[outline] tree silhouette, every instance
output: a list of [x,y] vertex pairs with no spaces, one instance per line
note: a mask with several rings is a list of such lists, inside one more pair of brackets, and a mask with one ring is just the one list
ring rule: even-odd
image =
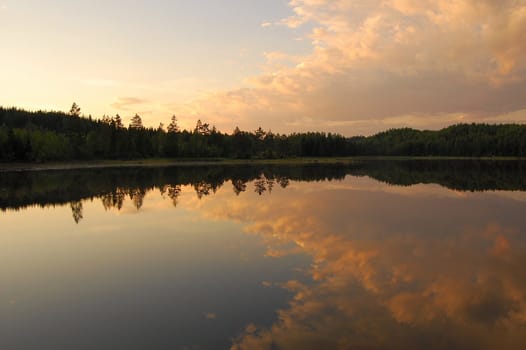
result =
[[142,207],[145,195],[146,195],[146,189],[144,188],[135,188],[129,190],[129,196],[137,210],[138,210]]
[[232,180],[233,189],[235,194],[238,195],[242,192],[246,191],[246,181],[245,181],[238,179],[236,180]]
[[178,125],[178,121],[176,116],[174,114],[171,118],[171,121],[167,128],[168,133],[178,133],[180,130]]
[[78,106],[76,102],[73,102],[73,103],[70,109],[69,114],[72,116],[79,117],[81,112],[81,108]]
[[114,117],[115,127],[118,129],[122,129],[124,126],[122,122],[122,120],[119,114],[116,114],[115,119]]
[[111,125],[112,121],[113,121],[111,117],[107,115],[103,115],[102,119],[102,123],[109,125]]
[[254,132],[255,137],[259,140],[263,140],[265,137],[266,133],[261,127],[257,127],[259,128]]
[[267,188],[269,192],[269,194],[272,193],[272,190],[274,186],[274,179],[267,179]]
[[144,128],[141,117],[137,114],[134,114],[136,115],[131,119],[130,128],[131,129],[133,129],[140,130]]
[[196,126],[194,129],[194,133],[201,135],[209,135],[211,134],[210,125],[207,123],[203,123],[200,119],[196,122]]
[[267,182],[262,173],[259,178],[254,181],[254,188],[255,192],[261,195],[268,189],[266,188]]
[[194,129],[194,133],[199,134],[200,134],[201,131],[203,127],[203,124],[201,120],[199,118],[196,123],[196,125]]
[[125,196],[125,191],[119,188],[116,188],[115,190],[109,193],[105,194],[101,196],[102,203],[105,210],[109,210],[113,208],[116,208],[117,210],[121,210],[124,202]]
[[283,188],[289,187],[287,186],[290,184],[290,180],[288,178],[284,177],[279,177],[277,181],[279,185]]
[[176,207],[178,203],[178,199],[181,193],[181,186],[179,185],[168,185],[164,187],[164,190],[167,191],[168,195],[168,196],[172,201],[174,207]]
[[70,202],[70,207],[72,211],[72,215],[76,224],[78,224],[83,217],[83,206],[81,201]]
[[215,188],[209,183],[205,181],[199,181],[195,183],[194,182],[193,186],[196,192],[198,199],[200,199],[204,196],[207,196],[211,194],[211,190],[215,192]]

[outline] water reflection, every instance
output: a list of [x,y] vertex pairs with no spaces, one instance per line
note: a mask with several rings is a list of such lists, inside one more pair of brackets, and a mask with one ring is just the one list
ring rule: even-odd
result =
[[[141,214],[118,222],[132,232],[143,221],[149,235],[161,229],[184,228],[185,231],[200,225],[200,230],[213,231],[226,222],[223,236],[208,235],[196,245],[207,251],[197,254],[181,240],[171,245],[172,234],[154,238],[160,244],[148,254],[132,254],[123,266],[129,266],[130,276],[124,277],[119,269],[107,271],[113,265],[114,251],[131,244],[125,235],[106,252],[111,262],[103,269],[110,278],[124,279],[127,282],[114,288],[119,297],[111,300],[119,306],[122,299],[135,301],[134,310],[146,320],[133,327],[125,316],[98,315],[113,325],[115,331],[131,345],[141,329],[161,345],[152,348],[183,348],[184,344],[201,348],[231,348],[231,349],[521,349],[526,342],[526,168],[519,162],[376,162],[311,167],[208,167],[2,174],[2,209],[65,204],[82,230],[101,219],[91,214],[96,203],[111,215],[131,210]],[[238,229],[242,236],[258,238],[265,250],[240,253],[234,240],[222,248],[227,232]],[[229,251],[223,255],[242,260],[261,258],[258,267],[237,276],[241,262],[236,261],[219,266],[220,259],[211,260],[207,265],[199,260],[218,255],[221,250]],[[186,319],[175,312],[183,309],[190,299],[197,305],[208,305],[197,313],[183,313]],[[198,289],[189,281],[206,274],[206,286]],[[230,323],[215,335],[207,322]],[[192,342],[177,342],[175,333],[192,334]],[[158,295],[158,300],[130,296],[137,288],[145,290],[137,295]],[[200,261],[198,272],[186,273],[189,261]],[[106,348],[95,340],[76,334],[94,348]],[[281,289],[283,299],[265,297]],[[188,322],[189,315],[199,314],[199,322]],[[294,261],[297,256],[308,256],[308,263]],[[169,308],[174,313],[156,318]],[[141,246],[152,244],[152,239],[141,241]],[[89,280],[79,271],[78,281]],[[138,287],[137,278],[149,281]],[[115,322],[129,322],[121,329]],[[154,268],[147,264],[159,259]],[[243,284],[250,279],[251,290]],[[276,265],[262,268],[271,261]]]
[[266,193],[271,194],[275,185],[285,188],[293,181],[301,181],[305,182],[343,180],[347,175],[360,176],[367,176],[389,184],[407,186],[422,183],[435,183],[450,189],[461,191],[480,191],[493,190],[522,191],[526,190],[526,162],[515,161],[415,160],[397,161],[358,161],[347,163],[325,165],[281,166],[263,165],[245,166],[179,167],[109,169],[29,172],[1,172],[0,183],[0,210],[12,209],[16,210],[35,205],[44,207],[70,203],[74,220],[78,223],[83,219],[82,200],[100,198],[107,209],[121,209],[127,196],[132,201],[135,208],[140,209],[147,193],[155,190],[170,197],[175,207],[183,185],[191,185],[199,199],[216,193],[226,182],[230,182],[234,193],[238,195],[247,190],[247,185],[250,181],[255,192],[260,195]]
[[432,193],[414,195],[409,192],[395,194],[378,188],[373,192],[350,181],[346,189],[305,192],[299,190],[264,206],[238,204],[224,209],[219,206],[206,207],[215,216],[223,216],[232,220],[241,218],[249,224],[250,231],[263,236],[272,256],[281,256],[293,253],[285,244],[293,241],[313,258],[313,264],[309,273],[316,282],[310,285],[291,280],[284,286],[295,293],[288,308],[280,310],[278,320],[272,327],[256,327],[252,325],[236,341],[234,349],[422,349],[520,349],[526,340],[526,273],[523,267],[526,262],[526,222],[521,216],[526,204],[491,195],[471,194],[464,196],[436,196]]

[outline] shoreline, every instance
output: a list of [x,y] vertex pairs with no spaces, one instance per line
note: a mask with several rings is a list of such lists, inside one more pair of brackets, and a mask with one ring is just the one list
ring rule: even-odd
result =
[[66,170],[116,168],[147,167],[197,166],[251,165],[309,165],[332,164],[348,164],[357,161],[391,161],[424,160],[467,160],[490,161],[526,161],[526,157],[429,157],[389,156],[365,157],[328,157],[306,158],[260,159],[234,159],[218,158],[196,159],[150,159],[128,160],[103,160],[60,162],[28,163],[0,163],[0,172],[44,171],[49,170]]
[[349,158],[298,158],[276,159],[235,159],[213,158],[211,159],[151,159],[129,160],[105,160],[83,161],[59,162],[27,163],[0,163],[0,172],[42,171],[51,170],[61,170],[117,168],[148,167],[172,167],[179,166],[183,167],[200,166],[250,165],[267,164],[281,164],[285,165],[304,164],[334,164],[353,161]]

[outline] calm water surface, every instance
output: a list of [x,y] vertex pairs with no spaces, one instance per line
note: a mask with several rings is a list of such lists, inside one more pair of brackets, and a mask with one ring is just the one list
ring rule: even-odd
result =
[[0,173],[0,349],[429,349],[523,349],[526,342],[526,165],[519,162],[404,161],[376,162],[329,166],[276,166],[151,168]]

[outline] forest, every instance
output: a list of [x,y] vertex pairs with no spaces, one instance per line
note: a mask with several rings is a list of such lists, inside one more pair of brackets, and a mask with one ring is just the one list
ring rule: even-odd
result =
[[261,127],[253,131],[243,131],[236,127],[231,134],[221,132],[206,122],[198,120],[193,130],[181,130],[176,117],[172,116],[166,128],[162,124],[157,128],[145,127],[140,116],[136,114],[127,127],[118,114],[112,117],[107,116],[97,119],[81,115],[80,107],[74,103],[69,113],[45,111],[28,111],[16,108],[0,108],[0,162],[32,162],[109,159],[176,158],[216,158],[261,159],[304,157],[383,156],[447,156],[470,157],[493,157],[497,156],[526,157],[526,124],[458,124],[436,131],[426,130],[422,131],[409,128],[393,129],[370,136],[345,137],[338,134],[319,132],[293,133],[286,135],[266,131]]

